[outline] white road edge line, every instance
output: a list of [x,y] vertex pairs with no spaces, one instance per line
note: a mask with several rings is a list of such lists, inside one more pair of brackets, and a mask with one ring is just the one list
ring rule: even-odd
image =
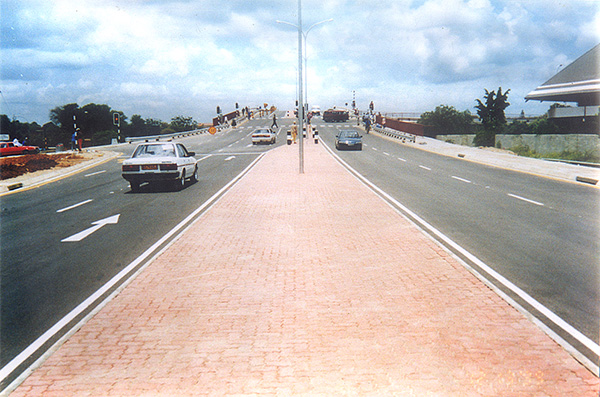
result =
[[452,176],[452,178],[466,183],[472,183],[471,181],[457,176]]
[[509,193],[507,195],[514,198],[527,202],[533,204],[540,206],[544,206],[544,203],[542,203],[532,200],[516,195]]
[[57,213],[61,213],[78,207],[93,201],[93,199],[89,199],[73,205],[63,208],[56,211]]
[[[185,225],[215,201],[228,189],[236,183],[265,155],[262,153],[238,175],[160,239],[99,289],[76,307],[53,326],[45,332],[25,349],[2,368],[0,370],[0,382],[2,381],[65,326],[88,308],[100,297],[125,277],[167,240],[177,233],[179,233],[172,242],[153,256],[155,257],[165,250],[188,229],[181,230]],[[62,343],[86,322],[115,296],[119,292],[121,287],[111,294],[102,302],[87,316],[61,338],[55,345]],[[41,364],[46,357],[44,353],[24,374]],[[148,261],[144,266],[133,274],[124,282],[123,286],[128,283],[144,268],[152,261]],[[13,383],[20,379],[20,375]]]
[[381,189],[360,174],[350,166],[326,145],[324,145],[330,153],[342,164],[347,168],[349,172],[364,183],[375,192],[384,197],[412,217],[422,226],[426,228],[440,239],[474,263],[488,274],[529,304],[566,332],[585,346],[595,354],[600,356],[600,345],[590,339],[543,305],[507,279],[449,238]]

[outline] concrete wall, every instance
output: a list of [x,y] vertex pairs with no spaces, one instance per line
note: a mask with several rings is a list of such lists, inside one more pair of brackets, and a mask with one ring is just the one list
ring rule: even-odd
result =
[[[583,152],[594,151],[600,151],[600,135],[594,134],[570,134],[566,135],[556,134],[539,135],[529,134],[518,135],[498,134],[496,137],[496,147],[500,142],[501,148],[506,149],[521,145],[527,145],[532,150],[540,154],[559,153],[565,150]],[[472,142],[475,135],[470,134],[466,135],[437,135],[436,139],[444,141],[450,141],[456,144],[468,146],[473,146]]]

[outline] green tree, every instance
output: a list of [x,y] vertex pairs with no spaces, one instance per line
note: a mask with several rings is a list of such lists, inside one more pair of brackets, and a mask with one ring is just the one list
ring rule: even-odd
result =
[[198,123],[191,117],[178,116],[171,119],[170,127],[176,132],[189,131],[196,129]]
[[464,134],[470,132],[473,119],[471,113],[467,110],[460,112],[452,106],[444,105],[440,105],[432,112],[426,112],[422,114],[419,120],[419,123],[426,125],[434,126],[439,134]]
[[485,88],[485,105],[479,98],[477,101],[476,109],[483,126],[481,130],[477,131],[474,141],[475,146],[495,146],[495,134],[501,133],[506,124],[506,119],[504,111],[510,104],[507,99],[510,89],[503,93],[500,86],[497,95],[495,91],[489,91]]

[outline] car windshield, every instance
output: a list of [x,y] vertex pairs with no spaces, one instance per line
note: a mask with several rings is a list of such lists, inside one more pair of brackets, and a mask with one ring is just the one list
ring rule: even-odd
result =
[[340,133],[340,138],[359,138],[359,136],[358,132],[354,131],[344,131]]
[[255,131],[254,130],[254,134],[266,134],[270,133],[270,130],[266,129],[260,129]]
[[175,157],[175,153],[173,145],[164,145],[141,145],[137,147],[132,157],[134,158],[147,157]]

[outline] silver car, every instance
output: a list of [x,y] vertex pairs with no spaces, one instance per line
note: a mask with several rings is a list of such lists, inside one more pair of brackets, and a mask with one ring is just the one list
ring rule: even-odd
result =
[[139,191],[140,185],[146,182],[150,183],[167,181],[173,184],[175,188],[182,189],[185,185],[185,181],[188,179],[195,183],[198,179],[198,172],[197,161],[194,157],[195,153],[187,150],[182,144],[169,142],[164,143],[158,142],[153,143],[146,143],[138,145],[131,157],[123,162],[122,167],[122,177],[130,183],[131,190],[135,192]]
[[253,145],[261,143],[274,144],[276,141],[276,135],[275,131],[274,131],[269,128],[261,128],[253,131],[252,134],[252,141]]

